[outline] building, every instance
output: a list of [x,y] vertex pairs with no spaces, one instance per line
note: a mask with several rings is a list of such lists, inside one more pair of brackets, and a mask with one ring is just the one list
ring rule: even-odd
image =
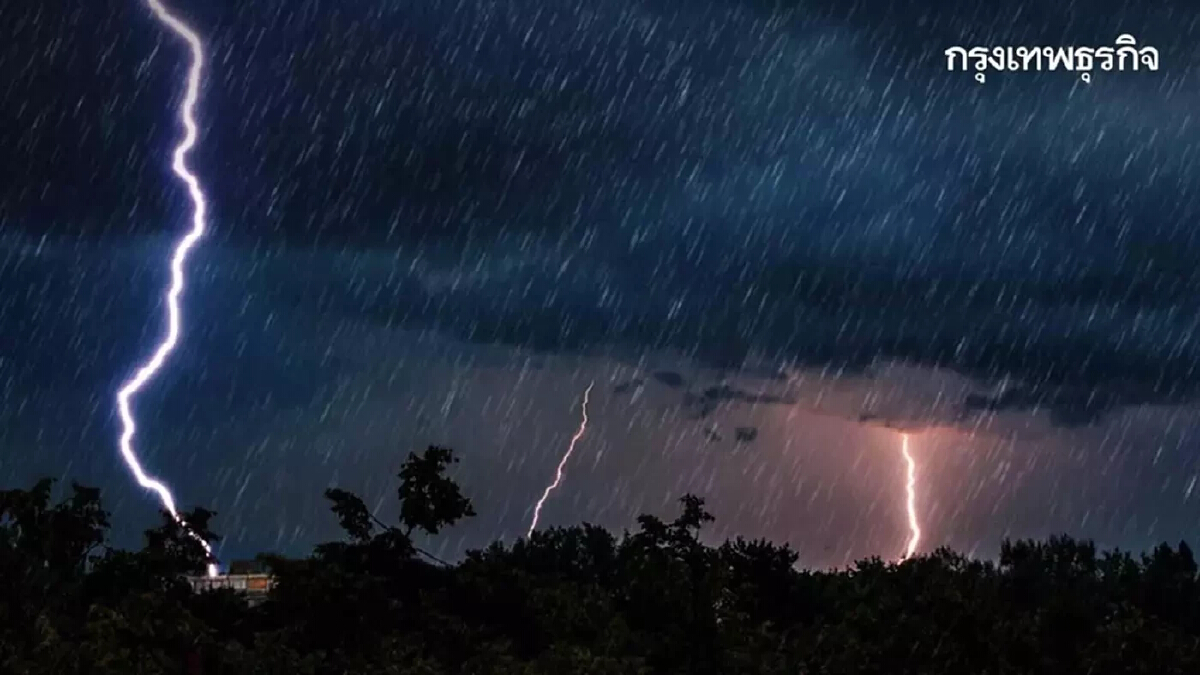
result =
[[229,573],[214,577],[202,576],[190,576],[186,579],[196,592],[200,592],[219,589],[230,589],[245,596],[249,604],[257,604],[265,599],[273,584],[273,578],[263,566],[253,561],[236,561],[230,564]]

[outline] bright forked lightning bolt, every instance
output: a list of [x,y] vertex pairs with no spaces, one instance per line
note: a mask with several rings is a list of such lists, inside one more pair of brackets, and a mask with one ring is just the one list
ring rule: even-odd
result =
[[531,523],[527,533],[527,537],[532,535],[537,526],[541,510],[550,493],[558,487],[563,477],[566,464],[573,452],[577,443],[585,433],[588,420],[587,409],[590,393],[594,385],[594,380],[585,390],[582,403],[582,419],[579,428],[573,437],[557,468],[555,479],[545,490],[542,496],[536,503]]
[[905,459],[907,467],[907,482],[906,486],[907,496],[907,513],[911,537],[908,543],[904,559],[910,558],[915,552],[920,541],[921,533],[915,506],[916,494],[916,470],[915,463],[910,453],[909,446],[909,435],[905,433],[902,437],[902,453]]
[[[204,55],[201,39],[190,27],[169,12],[159,0],[147,0],[147,4],[157,19],[189,44],[192,58],[186,81],[186,94],[179,111],[179,117],[185,129],[185,136],[174,149],[173,171],[187,186],[193,204],[192,227],[177,244],[171,262],[172,283],[165,297],[169,324],[167,333],[150,358],[141,365],[133,377],[122,386],[117,395],[123,429],[120,439],[120,451],[128,467],[141,486],[157,493],[164,507],[181,526],[186,526],[177,511],[174,499],[168,487],[145,473],[136,456],[132,442],[137,429],[130,405],[131,398],[141,390],[160,369],[177,344],[180,332],[179,298],[184,289],[184,266],[188,254],[204,233],[207,207],[205,198],[197,178],[187,167],[185,157],[195,144],[198,133],[194,115],[202,72]],[[189,529],[188,534],[200,542],[211,559],[212,549],[208,542]],[[207,567],[208,576],[218,576],[218,568],[211,562]]]

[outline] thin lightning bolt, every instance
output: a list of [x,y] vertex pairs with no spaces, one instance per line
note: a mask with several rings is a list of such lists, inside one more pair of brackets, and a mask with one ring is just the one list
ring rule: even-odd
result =
[[[160,369],[177,344],[180,332],[179,298],[184,289],[184,267],[188,253],[205,232],[207,205],[197,177],[189,171],[185,161],[186,156],[196,143],[197,127],[194,116],[202,73],[204,54],[200,38],[190,27],[169,12],[159,0],[146,0],[157,19],[188,43],[192,57],[186,84],[186,94],[178,115],[187,133],[174,150],[173,171],[187,186],[193,205],[192,228],[176,245],[171,263],[172,281],[165,298],[169,323],[167,334],[152,355],[120,389],[117,396],[123,430],[120,439],[120,450],[126,464],[140,485],[157,493],[164,507],[180,525],[186,526],[177,511],[174,499],[168,487],[144,472],[131,445],[137,429],[130,405],[131,398],[141,390]],[[189,534],[200,542],[211,559],[212,549],[208,542],[189,529]],[[211,562],[207,567],[208,576],[218,576],[218,568]]]
[[909,451],[909,434],[902,434],[902,452],[907,465],[907,512],[911,537],[908,543],[904,559],[910,558],[915,552],[920,541],[921,533],[915,506],[916,494],[916,470],[915,463]]
[[545,490],[542,496],[536,503],[531,523],[526,537],[531,536],[537,526],[541,510],[550,493],[558,487],[563,477],[565,465],[571,456],[577,443],[585,433],[588,420],[587,409],[590,393],[594,385],[594,380],[587,388],[584,393],[582,405],[582,420],[579,428],[573,437],[557,468],[555,479]]

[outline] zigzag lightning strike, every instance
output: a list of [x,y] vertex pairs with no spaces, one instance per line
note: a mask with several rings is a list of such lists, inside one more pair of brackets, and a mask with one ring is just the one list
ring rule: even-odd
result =
[[[131,398],[141,390],[160,369],[177,344],[180,332],[179,298],[184,289],[184,266],[188,253],[205,232],[207,205],[197,177],[187,168],[185,157],[195,144],[198,132],[194,116],[202,73],[204,54],[200,37],[182,21],[173,15],[157,0],[147,0],[147,4],[157,19],[189,44],[192,58],[187,77],[185,98],[178,113],[185,130],[185,136],[174,150],[173,172],[186,184],[193,204],[192,227],[176,246],[171,263],[172,281],[166,296],[166,303],[169,326],[165,336],[152,355],[120,389],[117,396],[123,430],[120,439],[120,450],[126,464],[140,485],[157,493],[164,507],[180,524],[185,525],[177,511],[174,499],[168,487],[144,472],[131,445],[137,429],[130,405]],[[190,530],[189,534],[200,542],[211,559],[212,549],[208,542]],[[210,577],[219,573],[216,565],[210,563],[207,570]]]
[[562,479],[565,466],[573,452],[577,443],[584,434],[588,420],[587,409],[590,393],[594,385],[594,380],[587,388],[584,393],[582,405],[582,420],[579,428],[573,437],[557,468],[554,481],[545,490],[542,496],[536,503],[531,523],[527,533],[527,537],[532,535],[537,526],[541,510],[550,493],[558,487]]
[[910,558],[915,552],[920,541],[921,533],[915,506],[916,478],[916,472],[915,463],[909,451],[909,436],[906,432],[902,437],[902,452],[907,465],[907,482],[906,486],[907,496],[907,513],[911,537],[908,543],[904,559]]

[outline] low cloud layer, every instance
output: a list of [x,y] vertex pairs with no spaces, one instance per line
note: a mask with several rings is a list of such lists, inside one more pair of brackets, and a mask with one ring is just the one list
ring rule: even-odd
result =
[[[387,270],[413,265],[392,256],[376,275],[372,256],[315,252],[261,253],[212,244],[196,254],[186,308],[187,338],[163,378],[137,401],[146,465],[177,487],[182,503],[216,507],[227,556],[267,549],[294,551],[337,534],[319,492],[331,483],[357,491],[386,518],[394,506],[394,472],[406,452],[432,442],[457,448],[465,460],[456,472],[482,516],[430,545],[449,557],[499,536],[516,537],[527,525],[532,499],[543,489],[580,418],[581,391],[594,381],[590,430],[562,490],[546,508],[547,524],[590,520],[620,530],[640,512],[670,513],[674,499],[687,490],[708,497],[720,520],[714,538],[733,532],[793,541],[813,565],[842,565],[858,556],[901,549],[905,540],[895,430],[913,432],[922,460],[923,512],[932,540],[987,552],[1003,535],[1035,535],[1049,525],[1076,531],[1102,491],[1123,485],[1131,504],[1161,504],[1162,489],[1178,495],[1181,510],[1192,496],[1185,479],[1161,485],[1146,476],[1190,476],[1187,441],[1199,428],[1192,414],[1140,407],[1080,429],[1056,428],[1050,416],[1014,408],[962,416],[977,396],[1003,396],[952,370],[881,362],[860,369],[751,363],[742,368],[714,367],[686,350],[593,339],[571,348],[517,346],[455,326],[382,315],[369,301]],[[154,507],[119,468],[111,403],[113,386],[156,335],[164,240],[105,246],[6,239],[1,276],[6,283],[37,278],[54,289],[70,311],[45,312],[37,295],[9,294],[2,317],[27,335],[0,362],[0,443],[7,449],[0,471],[10,484],[50,473],[104,486],[126,542],[135,537]],[[1163,511],[1156,531],[1111,506],[1082,531],[1121,541],[1126,527],[1143,537],[1172,526],[1178,509]],[[1131,483],[1128,472],[1087,474],[1115,462],[1136,467],[1141,478]],[[1066,482],[1074,496],[1026,510]],[[455,297],[484,305],[492,289],[480,285]],[[440,289],[454,270],[428,266]],[[408,300],[408,308],[435,298],[429,291]],[[401,283],[420,289],[423,277],[412,273]]]

